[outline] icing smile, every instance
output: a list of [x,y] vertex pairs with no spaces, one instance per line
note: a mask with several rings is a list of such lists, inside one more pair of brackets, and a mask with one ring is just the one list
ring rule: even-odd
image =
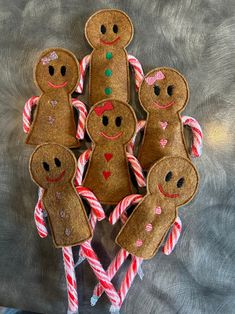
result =
[[105,132],[100,132],[100,135],[104,137],[109,140],[115,140],[122,136],[123,132],[122,131],[113,136],[110,136],[104,133]]
[[174,105],[175,103],[176,102],[172,101],[171,102],[164,105],[162,105],[158,102],[154,102],[153,106],[158,108],[161,109],[166,109]]
[[171,198],[175,198],[179,197],[179,194],[171,194],[164,191],[162,186],[159,184],[158,183],[158,188],[161,193],[162,194],[166,197]]
[[46,179],[49,183],[58,182],[63,178],[65,174],[65,169],[58,177],[54,178],[46,177]]
[[120,38],[120,36],[118,36],[115,40],[111,41],[104,41],[103,39],[99,39],[101,40],[99,41],[105,45],[111,45],[116,44],[116,43]]
[[63,83],[57,85],[52,83],[49,81],[48,80],[48,85],[53,88],[57,88],[56,89],[65,87],[66,86],[68,82],[67,81]]

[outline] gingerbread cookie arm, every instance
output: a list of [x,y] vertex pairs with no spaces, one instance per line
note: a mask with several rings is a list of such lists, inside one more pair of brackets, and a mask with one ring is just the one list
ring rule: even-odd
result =
[[197,120],[195,118],[188,116],[182,116],[181,119],[184,126],[186,125],[189,126],[192,132],[193,138],[191,153],[192,157],[200,157],[202,153],[203,139],[203,135],[201,127]]
[[74,186],[82,185],[83,177],[85,166],[87,163],[89,161],[92,150],[90,147],[89,149],[88,149],[82,153],[78,159],[76,174],[74,184],[76,185]]
[[80,65],[80,80],[76,89],[76,92],[81,94],[83,92],[84,82],[85,75],[90,62],[91,57],[90,53],[89,55],[87,55],[81,60]]
[[120,201],[111,214],[109,218],[109,222],[113,225],[115,224],[120,217],[128,207],[134,204],[136,204],[144,197],[141,195],[137,194],[134,194],[127,196],[121,201]]
[[42,201],[43,189],[41,188],[39,188],[39,194],[37,203],[35,207],[34,214],[34,218],[38,233],[41,238],[43,238],[47,237],[48,233],[47,227],[46,226],[46,222],[45,222],[43,213],[44,209]]
[[138,92],[141,83],[143,79],[144,75],[142,67],[140,63],[137,58],[132,55],[129,55],[128,53],[128,61],[133,68],[135,76],[135,81],[136,89]]
[[84,139],[85,127],[85,123],[87,115],[87,110],[85,104],[81,101],[74,98],[72,100],[72,105],[78,110],[79,114],[77,130],[76,134],[76,138],[80,140]]
[[165,255],[170,255],[174,249],[180,237],[180,236],[182,229],[182,224],[181,220],[178,215],[173,225],[172,229],[164,245],[162,250]]
[[141,120],[137,122],[136,132],[135,133],[132,139],[127,146],[127,151],[131,154],[133,155],[134,153],[135,141],[138,134],[141,130],[145,128],[146,122],[145,120]]
[[129,162],[130,162],[132,168],[138,185],[140,186],[138,187],[144,187],[146,186],[146,182],[144,177],[142,169],[139,162],[135,156],[129,153],[127,153],[127,157]]
[[28,99],[28,100],[25,104],[23,112],[23,129],[26,134],[29,133],[30,128],[31,124],[31,118],[32,108],[37,105],[39,98],[39,96],[32,96],[32,97]]

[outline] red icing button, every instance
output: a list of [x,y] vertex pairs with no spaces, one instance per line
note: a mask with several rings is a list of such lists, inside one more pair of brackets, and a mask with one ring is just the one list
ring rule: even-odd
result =
[[105,153],[104,155],[107,162],[111,160],[113,156],[113,154],[109,153]]
[[106,180],[110,177],[111,173],[110,171],[103,171],[103,175]]

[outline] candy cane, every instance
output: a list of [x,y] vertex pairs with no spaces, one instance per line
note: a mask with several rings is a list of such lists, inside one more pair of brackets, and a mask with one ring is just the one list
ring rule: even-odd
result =
[[78,111],[79,112],[78,123],[76,137],[78,139],[84,139],[85,127],[85,123],[87,114],[87,110],[85,104],[81,101],[74,98],[72,100],[72,104]]
[[137,194],[134,194],[127,196],[121,201],[118,204],[110,215],[109,220],[109,221],[112,225],[115,224],[120,217],[123,213],[130,205],[138,203],[143,197],[142,195]]
[[146,186],[146,182],[144,177],[142,169],[139,162],[138,161],[135,156],[129,153],[127,153],[127,157],[132,167],[134,174],[136,178],[137,183],[139,186],[140,187],[144,187]]
[[32,96],[25,104],[23,112],[23,131],[26,133],[28,133],[30,129],[31,121],[31,115],[32,109],[38,102],[39,96]]
[[135,76],[135,80],[136,90],[138,91],[139,88],[144,76],[143,70],[141,65],[137,58],[131,55],[128,55],[128,62],[130,63],[134,70]]
[[170,235],[169,235],[165,244],[162,249],[163,253],[166,255],[170,255],[178,241],[182,230],[182,223],[180,218],[178,217],[177,217],[173,225]]
[[139,132],[145,127],[146,123],[146,121],[145,120],[141,120],[137,122],[137,125],[135,133],[132,139],[128,144],[127,147],[127,151],[131,154],[133,155],[134,153],[134,149],[136,137]]
[[186,125],[190,127],[192,131],[193,136],[193,140],[191,153],[193,157],[200,157],[202,153],[203,137],[202,129],[201,128],[197,120],[196,119],[189,116],[182,116],[181,118],[184,126],[185,125]]
[[39,192],[37,204],[36,204],[34,212],[34,218],[38,233],[41,238],[43,238],[47,237],[48,233],[46,225],[43,214],[44,209],[43,206],[42,201],[43,189],[41,188],[39,188]]
[[76,89],[77,94],[78,93],[82,93],[83,91],[84,84],[84,80],[87,68],[90,62],[91,55],[88,55],[86,56],[81,60],[80,65],[80,80]]
[[63,247],[62,250],[66,279],[68,296],[68,313],[78,313],[78,302],[77,289],[76,276],[75,272],[73,256],[72,249],[71,247]]
[[75,179],[75,186],[80,185],[82,185],[84,171],[86,163],[88,162],[92,151],[92,149],[90,148],[88,149],[82,153],[78,159],[77,168]]

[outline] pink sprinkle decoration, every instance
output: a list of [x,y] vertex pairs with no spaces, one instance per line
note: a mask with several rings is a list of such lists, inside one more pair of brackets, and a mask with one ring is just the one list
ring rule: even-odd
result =
[[145,230],[148,232],[152,231],[152,227],[153,228],[151,223],[150,223],[146,225]]
[[143,241],[139,239],[139,240],[136,241],[136,245],[137,247],[141,247],[143,243]]
[[166,145],[168,141],[166,140],[168,139],[161,139],[160,142],[161,147],[163,147],[163,149]]
[[168,122],[164,121],[160,121],[159,123],[162,129],[165,130],[167,128],[168,124]]
[[155,208],[155,214],[156,214],[160,215],[162,211],[161,207],[159,206]]

